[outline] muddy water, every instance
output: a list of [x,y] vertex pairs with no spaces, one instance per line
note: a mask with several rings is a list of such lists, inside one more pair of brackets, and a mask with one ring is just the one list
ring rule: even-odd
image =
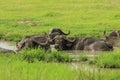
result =
[[91,58],[98,55],[98,54],[103,53],[105,52],[96,51],[96,52],[85,51],[77,50],[66,50],[61,52],[66,53],[70,55],[70,57],[76,58],[80,57],[81,54],[83,54],[87,56],[87,57],[91,57]]
[[89,51],[77,50],[66,50],[61,52],[65,53],[74,54],[74,55],[81,54],[94,55],[105,53],[107,51],[93,51],[95,52]]
[[120,68],[101,68],[94,65],[89,64],[82,62],[84,63],[80,62],[73,62],[69,64],[72,70],[73,69],[74,69],[78,71],[78,70],[85,71],[92,73],[102,71],[102,72],[105,71],[120,71]]
[[87,64],[86,63],[82,63],[78,62],[80,63],[73,62],[75,63],[70,63],[71,70],[72,69],[79,70],[92,72],[98,69],[96,66]]
[[[89,51],[85,51],[77,50],[64,50],[66,51],[61,51],[61,52],[70,54],[71,55],[77,55],[83,53],[91,56],[96,55],[100,53],[100,54],[105,52],[101,51],[103,52],[99,51],[93,52]],[[12,50],[16,50],[16,46],[15,48],[16,43],[14,42],[8,41],[0,40],[0,48],[8,49]]]
[[[66,51],[62,51],[60,52],[66,53],[70,54],[69,55],[74,57],[75,56],[79,56],[81,53],[84,54],[82,53],[86,54],[88,54],[86,55],[92,57],[97,55],[98,54],[105,53],[103,52],[98,51],[94,52],[87,51],[75,50],[64,50]],[[11,50],[15,50],[14,51],[16,50],[15,44],[17,43],[9,41],[0,40],[0,48]],[[116,51],[116,48],[115,49]]]
[[[6,49],[15,51],[16,49],[15,44],[17,43],[8,41],[0,40],[0,49]],[[76,50],[66,50],[61,52],[66,53],[68,53],[70,56],[75,57],[79,56],[80,53],[85,53],[89,56],[93,57],[96,53],[86,52],[88,51],[84,52],[86,51]]]
[[11,50],[16,50],[15,43],[15,42],[6,41],[0,40],[0,48]]

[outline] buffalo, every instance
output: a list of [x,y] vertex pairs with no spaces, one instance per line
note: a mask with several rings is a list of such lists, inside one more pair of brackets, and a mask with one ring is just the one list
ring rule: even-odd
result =
[[21,40],[16,43],[17,51],[21,50],[22,49],[31,48],[35,48],[42,47],[40,48],[48,49],[49,47],[48,41],[50,40],[47,40],[47,35],[45,34],[43,35],[37,35],[27,36],[25,37]]
[[46,49],[46,50],[49,49],[51,44],[55,44],[54,43],[52,40],[55,36],[60,35],[69,35],[70,34],[70,30],[68,33],[64,33],[61,29],[57,28],[54,28],[50,30],[49,34],[47,33],[46,33],[42,35],[36,35],[28,36],[24,37],[21,41],[20,39],[16,44],[17,50],[18,51],[25,48],[25,49],[28,48],[33,48],[40,47]]
[[113,46],[118,47],[119,46],[120,34],[120,30],[116,30],[112,31],[109,35],[106,35],[106,31],[104,31],[104,35],[107,41],[111,43]]
[[66,36],[60,35],[59,37],[59,35],[54,38],[55,45],[58,49],[65,50],[80,50],[95,51],[109,51],[113,50],[113,49],[112,45],[108,42],[103,40],[91,38],[67,38]]
[[61,35],[69,35],[70,34],[70,30],[68,33],[64,33],[60,28],[54,28],[50,29],[50,30],[49,34],[53,33],[57,33],[56,32],[60,34]]
[[52,45],[52,48],[55,48],[59,50],[79,50],[94,51],[112,51],[113,49],[113,42],[111,42],[111,39],[115,37],[116,38],[118,38],[120,34],[120,31],[119,30],[115,31],[114,31],[108,36],[106,36],[106,40],[91,38],[81,38],[75,37],[71,38],[67,38],[67,34],[68,35],[70,34],[70,30],[68,33],[64,33],[61,29],[57,28],[52,28],[54,29],[51,29],[49,33],[46,33],[42,35],[37,35],[27,36],[23,38],[23,39],[16,43],[17,51],[22,50],[20,49],[32,48],[36,48],[40,47],[46,50],[50,49]]
[[49,37],[49,39],[53,39],[55,36],[60,35],[65,35],[66,36],[70,34],[70,31],[67,32],[69,33],[64,33],[61,29],[57,28],[54,28],[50,29],[50,31],[48,35]]
[[61,50],[71,50],[72,47],[74,42],[75,42],[76,39],[69,39],[64,35],[57,35],[57,37],[56,35],[54,39],[53,39],[55,47],[56,47]]
[[80,50],[84,49],[83,50],[91,51],[95,52],[93,51],[112,51],[113,50],[113,46],[108,42],[104,40],[92,38],[81,38],[83,39],[79,39],[76,45],[75,49],[77,50],[81,49]]

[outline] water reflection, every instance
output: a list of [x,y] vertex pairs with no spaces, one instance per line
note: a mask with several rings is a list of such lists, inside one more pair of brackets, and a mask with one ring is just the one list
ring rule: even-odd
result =
[[4,41],[0,41],[0,48],[12,50],[16,50],[15,43],[14,42]]

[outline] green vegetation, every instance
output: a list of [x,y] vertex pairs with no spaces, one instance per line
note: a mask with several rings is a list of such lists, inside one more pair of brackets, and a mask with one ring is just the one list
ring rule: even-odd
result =
[[15,1],[17,0],[1,0],[0,5],[0,38],[3,38],[9,40],[18,40],[27,35],[37,34],[45,32],[48,32],[50,28],[51,28],[57,27],[63,29],[63,31],[67,32],[69,28],[70,32],[71,30],[71,34],[70,36],[89,37],[102,37],[103,39],[103,31],[106,30],[107,30],[108,34],[111,30],[118,29],[119,29],[120,22],[119,24],[120,19],[120,4],[119,6],[120,1],[118,0],[88,0],[90,1],[84,0],[60,0],[62,1],[54,0],[24,0]]
[[[120,28],[120,4],[120,0],[1,0],[0,3],[0,39],[2,39],[16,41],[27,35],[40,34],[46,32],[48,32],[50,28],[56,28],[54,27],[61,28],[66,33],[69,29],[71,32],[70,37],[78,36],[79,37],[87,37],[104,38],[103,33],[104,29],[105,30],[109,33],[113,30],[118,29]],[[86,65],[80,64],[78,65],[78,69],[76,70],[71,68],[71,63],[67,63],[65,62],[70,62],[71,60],[68,56],[68,55],[53,51],[54,52],[45,52],[44,50],[38,49],[33,49],[31,50],[26,50],[22,51],[15,55],[3,54],[0,53],[0,79],[3,80],[57,80],[120,80],[120,75],[119,71],[120,65],[120,56],[119,51],[107,52],[104,53],[106,54],[100,54],[96,59],[95,57],[95,62],[93,61],[89,61],[89,58],[85,55],[81,55],[80,57],[80,61],[87,61],[90,63],[94,63],[95,67],[90,67],[86,69]],[[119,68],[117,69],[110,69],[112,68]],[[105,68],[111,68],[109,69],[103,69]],[[60,62],[58,63],[55,62]]]
[[112,52],[106,53],[99,55],[96,59],[96,65],[103,68],[120,68],[120,62],[119,64],[120,60],[120,52],[119,51],[116,51]]
[[91,66],[84,64],[80,65],[82,64],[77,65],[79,66],[78,71],[77,70],[79,77],[78,75],[78,80],[119,80],[120,78],[119,70],[120,71],[119,69],[115,70],[117,69],[111,69],[113,70],[109,69],[96,68],[95,66]]
[[35,59],[33,63],[29,63],[28,61],[20,59],[18,55],[20,55],[21,54],[16,55],[0,54],[0,74],[1,78],[0,79],[5,80],[22,80],[20,79],[25,80],[44,80],[42,79],[47,80],[119,80],[120,78],[119,69],[109,69],[99,68],[95,66],[91,65],[78,63],[79,64],[75,63],[73,64],[77,64],[77,70],[75,65],[74,67],[72,64],[73,63],[62,63],[48,62],[50,63],[43,61],[45,62],[43,62],[36,60]]
[[77,74],[76,71],[71,69],[69,65],[58,63],[53,63],[39,62],[37,61],[33,63],[29,63],[25,61],[20,61],[20,60],[15,58],[15,57],[14,55],[11,59],[11,55],[10,57],[3,55],[5,56],[0,55],[1,56],[3,57],[0,57],[0,74],[1,78],[0,79],[3,80],[73,80],[77,78]]
[[26,60],[27,62],[32,63],[36,61],[36,60],[39,61],[52,62],[71,62],[71,59],[70,59],[68,54],[64,54],[60,52],[54,51],[53,52],[47,51],[40,49],[31,49],[27,50],[24,50],[18,53],[18,57],[22,60]]
[[80,62],[81,61],[88,61],[89,58],[86,53],[83,53],[79,55]]
[[86,54],[84,53],[80,54],[79,61],[81,61],[91,65],[94,65],[99,68],[108,68],[117,69],[115,68],[119,69],[120,67],[120,62],[119,64],[120,60],[120,51],[116,50],[118,51],[106,52],[97,52],[98,55],[89,55],[88,53]]

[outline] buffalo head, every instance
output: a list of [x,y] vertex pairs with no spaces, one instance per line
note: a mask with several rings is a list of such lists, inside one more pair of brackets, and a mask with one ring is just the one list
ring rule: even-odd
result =
[[110,42],[113,46],[119,46],[118,43],[119,45],[120,34],[120,30],[116,30],[112,31],[109,35],[106,35],[106,31],[104,31],[104,35],[106,39],[106,41]]
[[[48,41],[46,35],[33,35],[31,36],[27,36],[25,37],[21,40],[16,43],[17,51],[18,51],[22,49],[31,48],[36,48],[40,46],[40,47],[44,48],[43,44],[42,43],[44,43],[44,44],[48,42],[46,41]],[[45,48],[46,48],[46,47],[45,46]]]
[[32,47],[32,41],[30,36],[28,36],[24,37],[21,41],[20,39],[16,44],[17,51],[18,51],[24,48],[28,48]]
[[60,50],[70,50],[71,49],[73,45],[76,40],[74,37],[74,39],[70,39],[68,38],[64,35],[57,35],[57,37],[56,35],[54,39],[53,39],[55,47]]
[[59,33],[61,35],[69,35],[70,33],[70,31],[67,32],[69,33],[64,33],[61,29],[57,28],[52,28],[49,33],[49,34],[54,33]]

